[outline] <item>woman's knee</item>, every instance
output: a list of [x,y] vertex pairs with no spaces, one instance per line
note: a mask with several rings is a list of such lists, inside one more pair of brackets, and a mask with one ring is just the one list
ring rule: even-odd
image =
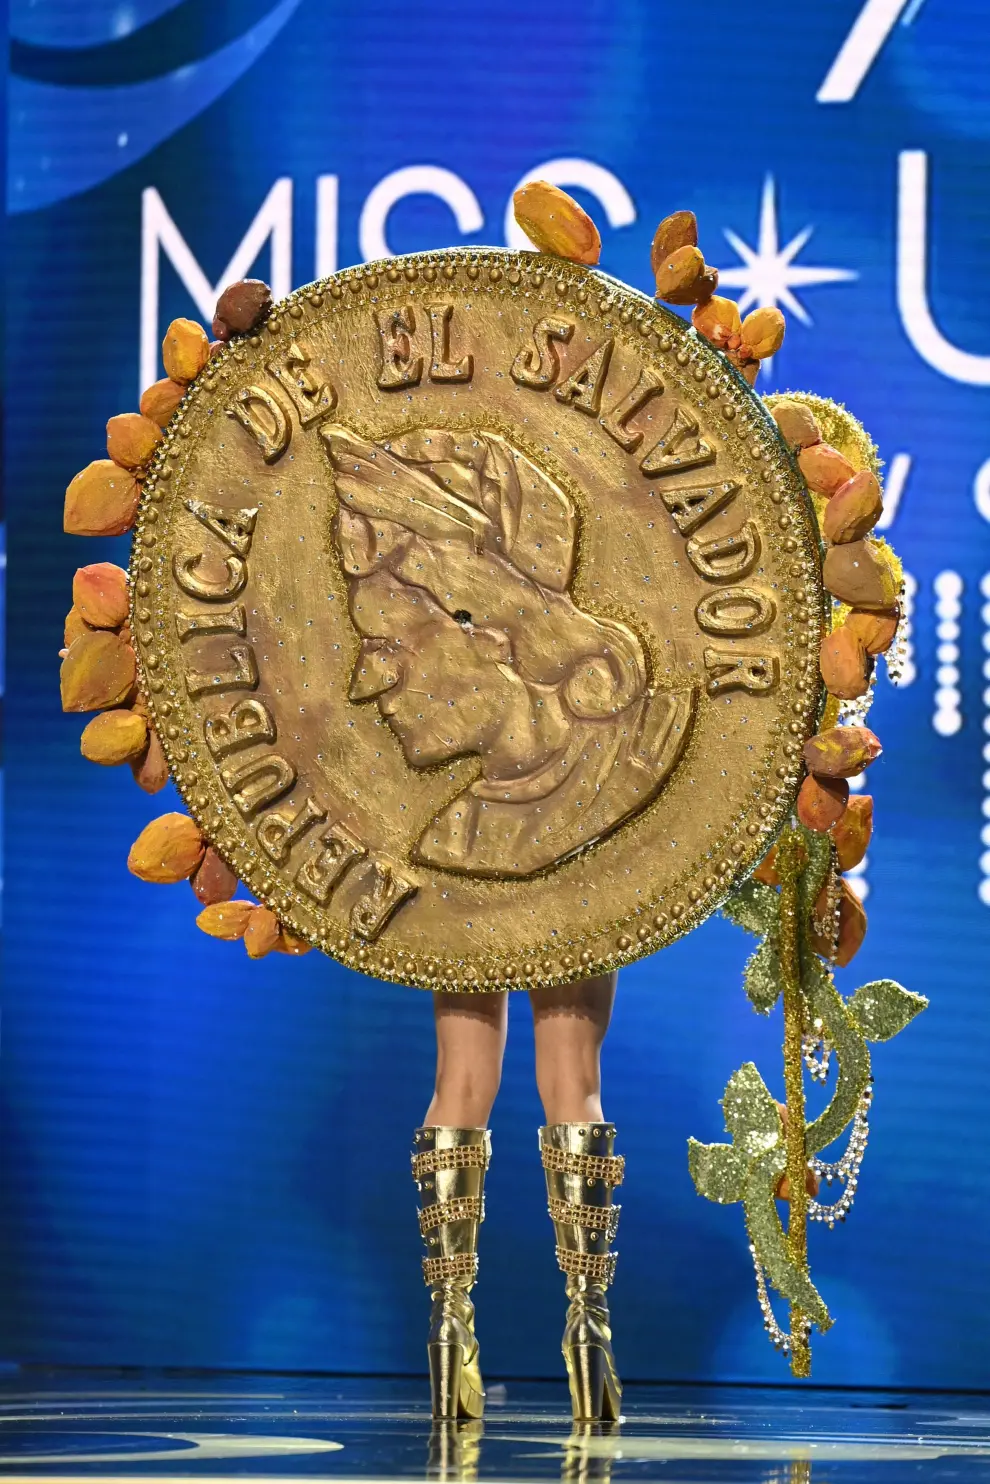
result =
[[445,1059],[438,1065],[432,1109],[434,1122],[464,1127],[478,1127],[486,1125],[497,1094],[500,1080],[500,1068],[498,1064],[481,1066]]
[[601,1118],[601,1080],[597,1059],[578,1057],[573,1060],[547,1059],[538,1057],[536,1072],[537,1089],[549,1123],[580,1121],[585,1118]]
[[599,1095],[601,1090],[601,1079],[599,1065],[581,1060],[573,1063],[561,1062],[555,1059],[548,1062],[538,1059],[536,1070],[537,1089],[544,1102],[548,1097],[556,1101],[564,1095],[579,1098]]
[[481,1065],[456,1061],[452,1063],[444,1058],[437,1067],[436,1092],[465,1101],[493,1103],[500,1084],[501,1067],[498,1063],[491,1062]]

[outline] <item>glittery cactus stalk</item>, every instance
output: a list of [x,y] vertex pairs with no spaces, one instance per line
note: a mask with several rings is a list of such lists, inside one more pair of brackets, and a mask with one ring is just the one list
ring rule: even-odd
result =
[[[802,1032],[807,1019],[801,976],[799,942],[798,881],[802,866],[802,851],[796,831],[787,829],[777,849],[777,868],[781,879],[779,953],[783,991],[784,1040],[784,1074],[787,1114],[785,1137],[787,1177],[790,1195],[787,1242],[790,1258],[803,1275],[808,1276],[807,1243],[806,1120],[803,1073]],[[791,1368],[794,1377],[809,1377],[811,1364],[809,1337],[810,1327],[800,1307],[790,1304]]]

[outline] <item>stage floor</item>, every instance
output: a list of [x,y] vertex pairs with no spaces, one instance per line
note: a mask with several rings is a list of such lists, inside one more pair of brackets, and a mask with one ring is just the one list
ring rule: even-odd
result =
[[346,1480],[478,1480],[663,1481],[667,1484],[835,1484],[990,1481],[990,1397],[732,1387],[627,1386],[624,1421],[616,1428],[573,1429],[564,1384],[524,1382],[490,1383],[485,1422],[431,1427],[425,1381],[285,1376],[21,1371],[0,1379],[0,1476],[33,1481],[182,1479],[195,1481],[317,1479]]

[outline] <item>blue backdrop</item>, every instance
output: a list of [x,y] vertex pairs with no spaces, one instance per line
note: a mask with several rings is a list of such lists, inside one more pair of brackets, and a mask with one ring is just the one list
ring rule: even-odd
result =
[[[874,1129],[855,1210],[845,1228],[811,1233],[813,1271],[839,1322],[816,1346],[815,1377],[830,1382],[979,1386],[988,1382],[987,1174],[990,876],[990,321],[988,13],[983,0],[848,0],[797,9],[787,0],[710,0],[703,10],[647,0],[341,5],[308,0],[14,0],[9,152],[7,737],[0,1351],[19,1361],[422,1370],[425,1312],[407,1147],[432,1085],[431,1003],[423,993],[375,984],[317,957],[257,963],[195,931],[191,893],[140,885],[123,867],[131,839],[175,797],[145,798],[126,773],[93,768],[78,757],[79,721],[59,713],[56,659],[73,569],[84,562],[126,559],[126,541],[84,542],[61,535],[61,494],[70,475],[101,451],[101,426],[156,375],[160,333],[174,314],[209,315],[219,282],[254,268],[280,291],[367,256],[465,242],[503,243],[510,193],[528,173],[549,174],[579,195],[603,226],[605,269],[649,290],[649,242],[661,215],[690,206],[728,291],[785,308],[789,337],[760,386],[810,388],[847,402],[865,421],[888,463],[888,529],[910,572],[913,658],[899,692],[882,682],[873,720],[888,749],[870,775],[879,827],[858,887],[868,898],[871,932],[844,988],[883,973],[932,998],[929,1013],[891,1046],[877,1048]],[[779,1068],[780,1023],[754,1017],[739,987],[746,940],[715,920],[686,942],[624,973],[605,1059],[607,1106],[629,1160],[615,1306],[619,1357],[629,1377],[787,1379],[762,1333],[740,1214],[696,1199],[686,1169],[685,1138],[718,1138],[724,1081],[749,1056],[769,1075]],[[515,998],[483,1240],[479,1319],[488,1371],[557,1375],[562,1304],[538,1163],[528,1004]]]

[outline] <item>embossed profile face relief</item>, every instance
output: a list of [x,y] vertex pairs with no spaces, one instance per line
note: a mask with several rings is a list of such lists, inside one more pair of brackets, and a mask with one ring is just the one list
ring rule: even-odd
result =
[[191,810],[243,880],[293,931],[366,971],[433,987],[524,986],[598,971],[661,945],[702,919],[752,865],[794,795],[800,746],[818,717],[816,654],[822,619],[813,518],[788,456],[756,396],[681,320],[594,271],[534,254],[484,251],[430,255],[347,271],[278,305],[266,327],[212,360],[174,423],[144,494],[133,563],[135,629],[144,678],[174,774]]
[[686,744],[695,700],[691,684],[658,692],[649,685],[646,647],[627,625],[578,608],[570,595],[579,538],[578,512],[570,499],[535,464],[497,435],[426,428],[375,445],[333,425],[323,430],[339,499],[333,529],[348,583],[350,615],[362,639],[350,687],[352,701],[374,697],[411,766],[428,767],[472,752],[480,758],[480,775],[431,821],[413,848],[414,859],[470,874],[525,877],[600,839],[653,800]]

